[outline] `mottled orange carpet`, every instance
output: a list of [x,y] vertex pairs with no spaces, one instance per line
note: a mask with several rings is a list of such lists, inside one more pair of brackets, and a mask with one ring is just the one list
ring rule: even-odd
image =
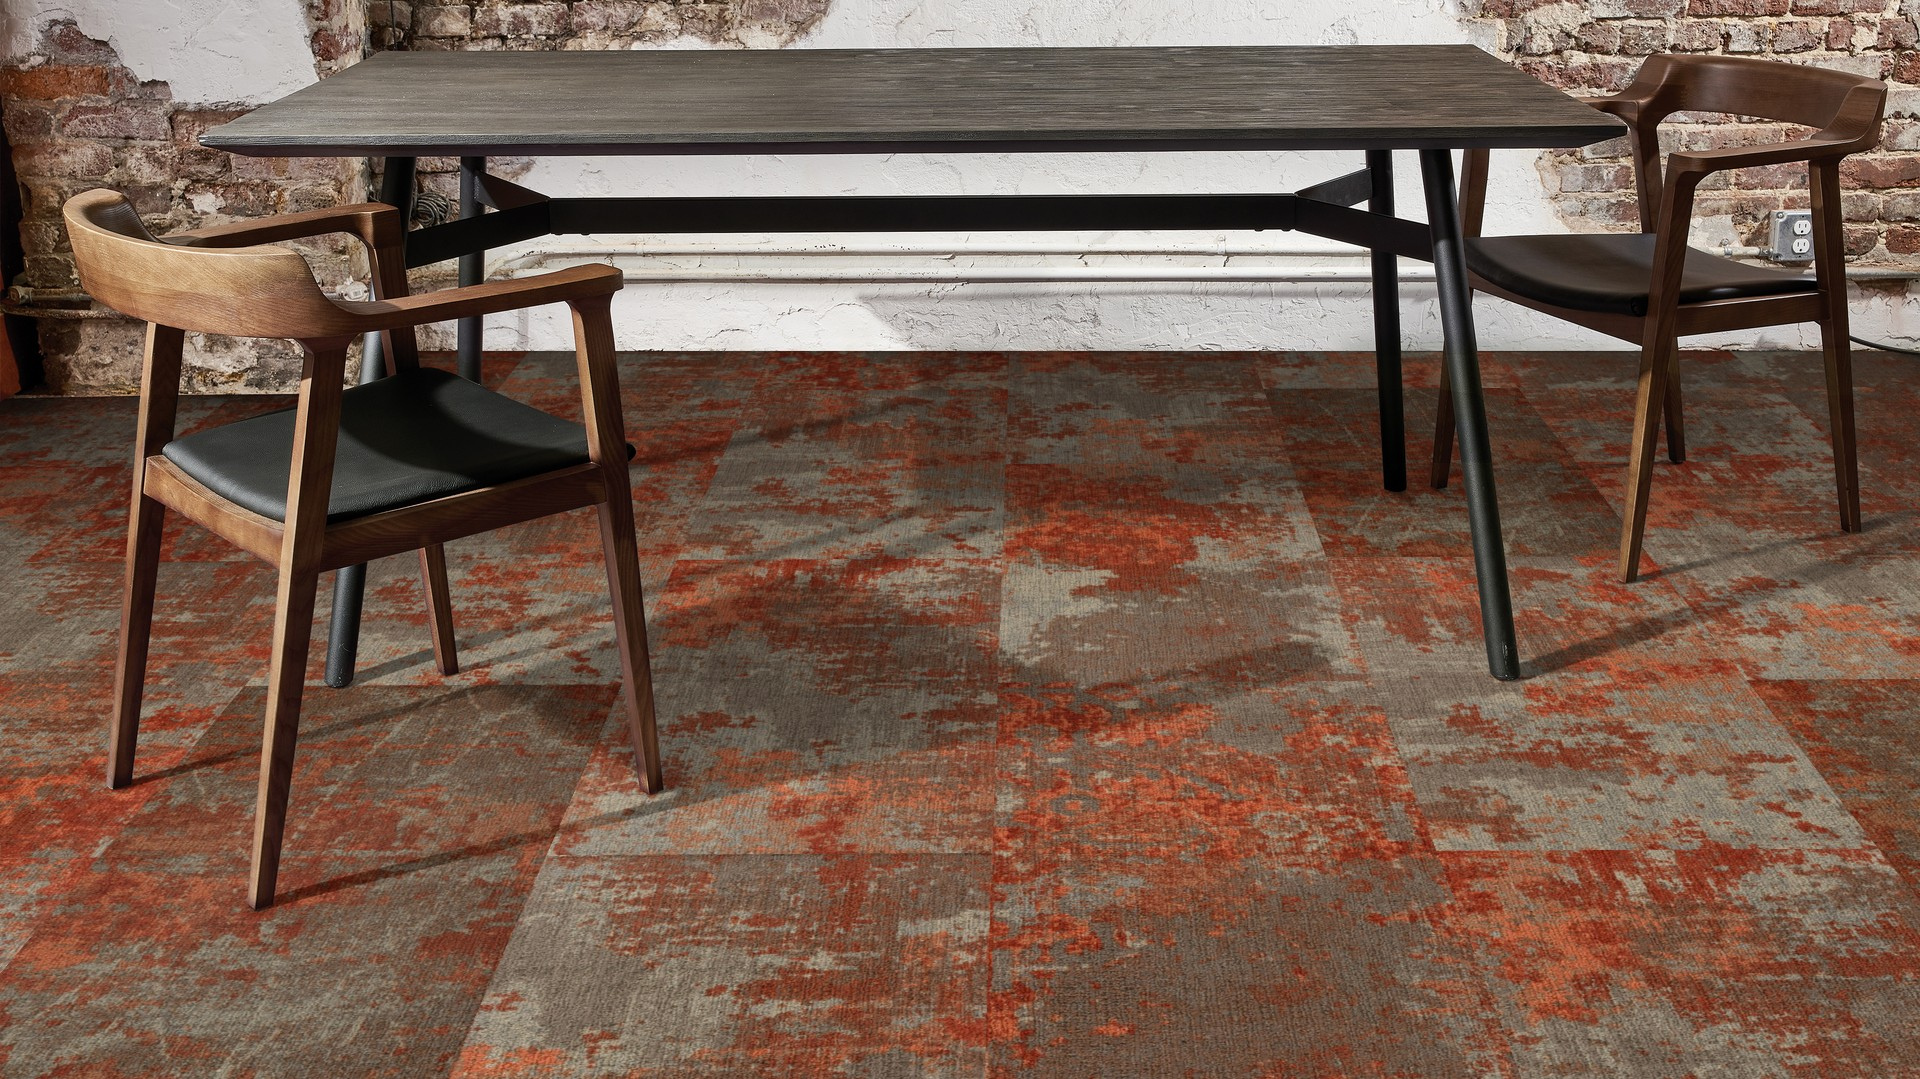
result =
[[[358,683],[308,691],[278,907],[247,911],[244,879],[273,588],[268,570],[191,528],[168,542],[137,784],[114,793],[101,782],[134,412],[130,401],[18,398],[0,407],[0,1076],[234,1076],[1899,1077],[1920,1073],[1920,452],[1920,361],[1863,354],[1859,373],[1866,531],[1838,533],[1817,356],[1688,353],[1689,463],[1657,466],[1644,581],[1612,579],[1634,360],[1619,354],[1489,356],[1489,405],[1527,679],[1503,685],[1486,676],[1460,490],[1380,490],[1370,354],[629,355],[622,359],[668,791],[637,795],[614,704],[618,683],[597,535],[589,515],[554,518],[449,546],[464,673],[435,676],[412,559],[374,566]],[[559,412],[574,407],[570,358],[490,359],[489,384]],[[1412,473],[1422,475],[1434,375],[1431,358],[1409,361]],[[194,400],[194,426],[260,411],[278,401]]]

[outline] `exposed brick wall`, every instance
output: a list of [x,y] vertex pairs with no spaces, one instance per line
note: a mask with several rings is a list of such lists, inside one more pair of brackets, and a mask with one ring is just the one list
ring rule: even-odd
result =
[[[1622,90],[1648,54],[1663,52],[1727,53],[1801,62],[1891,81],[1893,89],[1880,150],[1848,159],[1843,177],[1848,254],[1865,263],[1920,264],[1920,92],[1920,0],[1585,0],[1579,4],[1538,0],[1481,0],[1473,19],[1490,32],[1493,46],[1523,70],[1573,93],[1598,94]],[[1561,217],[1575,230],[1638,229],[1626,142],[1615,140],[1582,150],[1542,154],[1539,171]],[[1778,166],[1719,174],[1701,186],[1694,216],[1730,219],[1735,233],[1751,246],[1765,246],[1767,218],[1774,209],[1806,207],[1806,169],[1799,166]],[[1664,149],[1704,149],[1791,137],[1788,128],[1703,117],[1692,123],[1669,122]]]
[[[246,109],[177,103],[166,83],[140,81],[105,42],[93,39],[69,20],[49,24],[31,52],[0,69],[0,96],[23,195],[25,271],[15,283],[14,298],[31,308],[55,312],[39,324],[49,387],[58,392],[130,392],[137,382],[141,332],[136,324],[91,310],[80,290],[59,212],[65,200],[79,191],[105,186],[124,192],[154,231],[161,233],[227,220],[336,205],[364,197],[363,164],[335,159],[243,158],[203,148],[196,142],[203,132],[241,114]],[[298,357],[290,345],[195,339],[190,346],[187,386],[204,391],[283,388],[298,375]],[[300,245],[325,286],[339,287],[355,280],[348,240],[322,240]],[[327,46],[357,59],[360,45],[329,36]],[[315,9],[339,8],[341,0],[315,0]]]
[[691,38],[712,44],[762,48],[784,46],[811,28],[827,12],[828,0],[576,0],[566,1],[486,0],[466,4],[370,0],[369,15],[380,41],[388,47],[402,44],[421,49],[614,49]]
[[[0,94],[25,196],[27,270],[18,284],[33,307],[81,303],[58,214],[61,201],[75,191],[104,184],[125,190],[157,231],[363,199],[369,181],[362,161],[238,158],[197,146],[199,133],[245,110],[239,104],[174,102],[168,85],[138,80],[106,46],[70,22],[54,22],[29,53],[0,62]],[[1891,81],[1895,88],[1883,148],[1848,163],[1846,205],[1848,250],[1863,264],[1920,266],[1920,0],[1479,0],[1466,16],[1486,45],[1542,80],[1578,93],[1610,92],[1624,86],[1645,56],[1662,51],[1715,52],[1768,56],[1855,71]],[[821,21],[830,0],[479,0],[469,3],[392,0],[302,0],[316,74],[324,77],[358,60],[368,46],[423,49],[613,49],[692,39],[719,46],[777,47],[791,42]],[[138,329],[118,319],[72,313],[41,323],[50,383],[65,393],[130,391],[137,375]],[[1637,221],[1623,142],[1538,156],[1538,169],[1559,214],[1573,229],[1632,229]],[[1806,204],[1804,170],[1777,168],[1724,174],[1699,193],[1698,216],[1725,220],[1740,240],[1759,247],[1770,210]],[[284,346],[195,341],[188,383],[199,390],[284,389],[298,361]],[[1750,124],[1705,121],[1672,126],[1673,147],[1704,147],[1770,139],[1782,132]],[[326,286],[352,290],[356,256],[342,240],[304,247]],[[456,161],[422,160],[422,183],[452,196]],[[1907,285],[1874,285],[1898,293]]]
[[[176,103],[166,83],[140,81],[105,42],[93,39],[72,21],[54,21],[29,52],[0,62],[0,97],[23,191],[26,268],[10,296],[15,306],[52,314],[39,320],[49,388],[70,393],[132,392],[137,386],[141,328],[90,305],[79,289],[59,212],[66,197],[103,185],[124,191],[155,232],[358,201],[370,186],[365,162],[238,157],[198,146],[201,133],[246,111],[244,104]],[[823,17],[829,0],[646,0],[577,0],[570,2],[409,3],[398,0],[303,0],[316,74],[325,77],[357,61],[369,45],[423,49],[608,49],[690,38],[721,46],[775,47],[789,43]],[[297,377],[299,356],[284,343],[189,339],[187,387],[204,392],[286,389]],[[350,241],[335,239],[299,244],[325,287],[353,292],[364,278],[364,265]],[[422,184],[451,196],[457,189],[457,160],[425,159],[420,162]],[[451,265],[420,273],[418,285],[448,284]],[[516,163],[495,161],[495,170],[512,176]]]

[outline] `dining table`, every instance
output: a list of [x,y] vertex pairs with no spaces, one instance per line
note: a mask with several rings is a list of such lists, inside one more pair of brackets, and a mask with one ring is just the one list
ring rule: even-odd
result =
[[[1621,123],[1470,44],[1400,45],[857,49],[383,52],[206,132],[202,144],[241,155],[381,158],[379,199],[410,210],[419,158],[459,158],[459,217],[410,231],[404,253],[409,268],[457,259],[461,284],[481,282],[486,251],[550,235],[1031,232],[1293,230],[1369,249],[1382,482],[1389,491],[1405,490],[1399,258],[1433,264],[1459,448],[1488,671],[1503,681],[1521,673],[1465,258],[1452,151],[1472,148],[1576,148],[1625,134]],[[1050,194],[935,192],[880,196],[840,194],[550,197],[488,172],[489,158],[738,155],[1023,154],[1029,153],[1187,154],[1194,163],[1180,191]],[[1292,192],[1213,191],[1207,151],[1283,151],[1359,155],[1358,167]],[[342,686],[352,680],[365,567],[349,567],[336,578],[327,681]],[[1394,152],[1417,154],[1425,219],[1395,212]],[[462,375],[479,380],[483,338],[477,318],[457,327],[457,364]],[[369,341],[361,378],[381,376],[378,340]]]

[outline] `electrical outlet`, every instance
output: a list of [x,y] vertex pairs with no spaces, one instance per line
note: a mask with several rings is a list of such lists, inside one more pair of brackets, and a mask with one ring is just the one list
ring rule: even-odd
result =
[[1813,260],[1813,245],[1811,213],[1807,210],[1781,210],[1773,212],[1771,219],[1770,250],[1766,253],[1769,258],[1781,262],[1808,262]]

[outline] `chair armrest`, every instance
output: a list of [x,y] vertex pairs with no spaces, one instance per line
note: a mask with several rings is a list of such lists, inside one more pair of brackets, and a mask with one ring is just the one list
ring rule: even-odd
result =
[[165,242],[191,247],[222,248],[251,246],[333,233],[353,234],[370,248],[380,248],[397,242],[405,231],[397,208],[379,203],[364,203],[211,226],[173,234],[165,238]]
[[361,331],[388,330],[612,294],[622,288],[622,273],[608,264],[573,267],[526,278],[448,289],[424,294],[361,302],[336,302],[339,308],[366,321]]
[[1652,101],[1652,94],[1644,89],[1637,93],[1632,86],[1618,94],[1605,96],[1586,96],[1574,95],[1575,99],[1600,111],[1614,115],[1631,124],[1638,123],[1643,109]]
[[1734,169],[1824,159],[1838,159],[1863,148],[1857,139],[1813,137],[1787,142],[1687,152],[1675,152],[1667,156],[1669,171],[1705,174]]

